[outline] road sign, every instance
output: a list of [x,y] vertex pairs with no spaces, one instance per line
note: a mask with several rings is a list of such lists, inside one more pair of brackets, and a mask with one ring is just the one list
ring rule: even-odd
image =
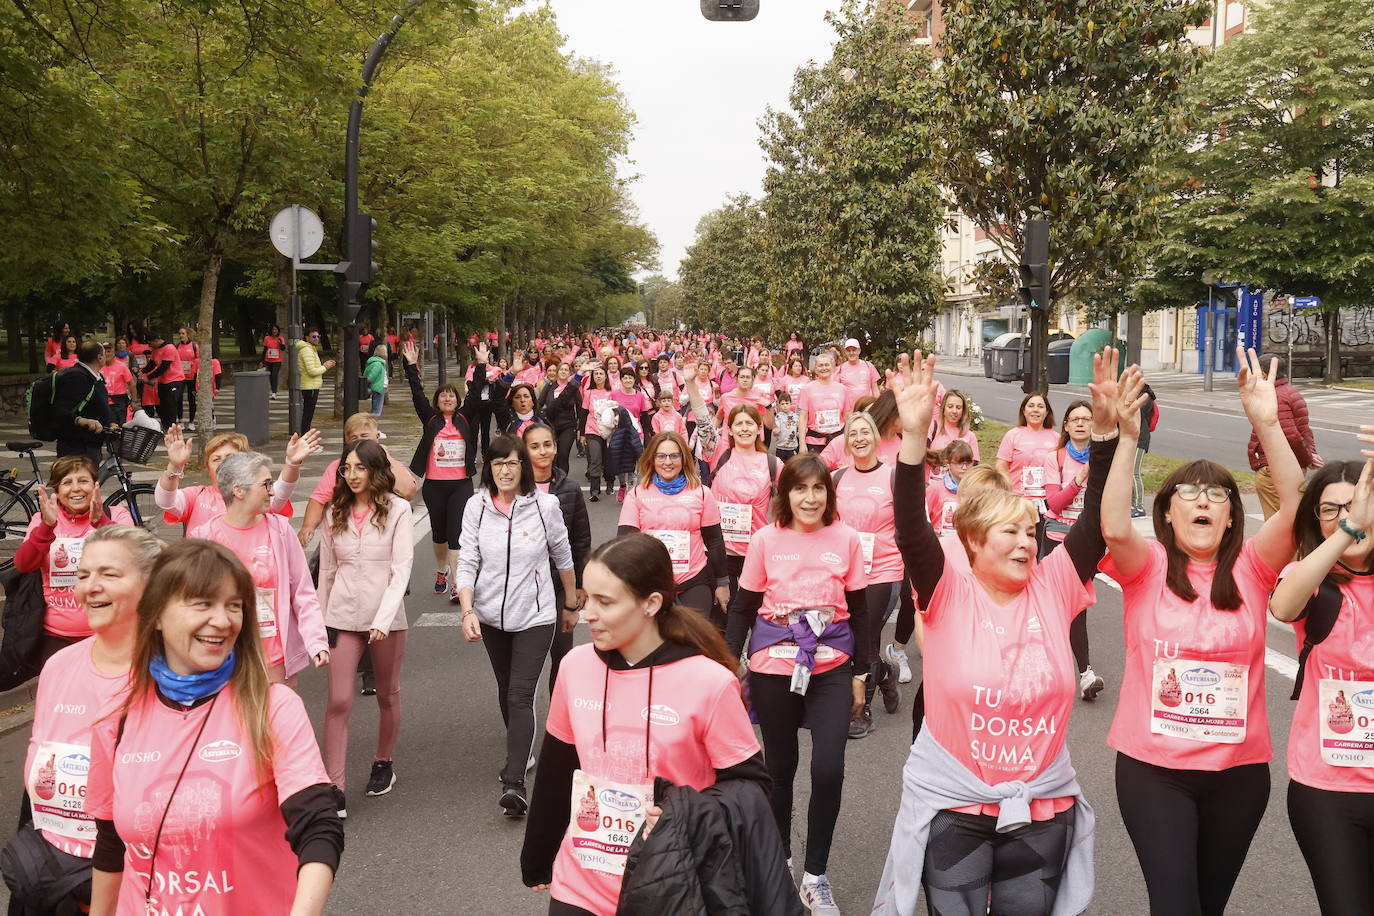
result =
[[1292,305],[1294,309],[1312,308],[1320,307],[1321,301],[1319,297],[1311,296],[1304,296],[1302,297],[1294,297],[1292,300]]
[[294,205],[278,212],[271,221],[269,233],[273,246],[284,256],[298,259],[310,257],[320,249],[324,236],[323,223],[314,212],[304,206]]

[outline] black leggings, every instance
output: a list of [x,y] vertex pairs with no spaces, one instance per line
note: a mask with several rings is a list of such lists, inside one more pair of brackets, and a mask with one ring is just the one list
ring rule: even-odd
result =
[[946,810],[938,812],[932,820],[925,855],[922,880],[930,916],[968,916],[989,913],[1022,916],[1048,916],[1052,911],[1072,840],[1074,811],[1070,808],[1045,821],[1037,821],[1001,835],[996,831],[997,817]]
[[569,462],[573,446],[576,441],[576,428],[570,427],[566,429],[556,431],[555,435],[556,447],[555,465],[566,473],[569,471]]
[[275,394],[278,392],[281,362],[267,362],[266,367],[268,372],[271,392]]
[[1157,916],[1222,916],[1267,804],[1271,786],[1268,763],[1242,765],[1219,771],[1177,770],[1152,765],[1118,753],[1116,759],[1116,790],[1121,815],[1135,849],[1149,893],[1151,913]]
[[576,906],[551,898],[548,912],[549,916],[596,916],[592,912]]
[[1292,830],[1309,868],[1321,911],[1326,916],[1374,913],[1374,794],[1323,790],[1289,780],[1287,804]]
[[539,677],[549,652],[556,625],[547,624],[512,633],[481,623],[482,643],[486,650],[497,682],[498,704],[507,729],[507,755],[500,777],[504,785],[523,785],[529,757],[532,753],[536,732],[535,699]]
[[717,613],[714,606],[714,584],[709,566],[694,576],[677,585],[677,602],[698,612],[705,618],[711,620],[723,634],[724,628],[723,613]]
[[1089,646],[1087,626],[1087,610],[1085,609],[1072,620],[1069,633],[1071,647],[1073,652],[1078,672],[1083,673],[1089,666]]
[[830,671],[812,677],[805,695],[797,695],[790,690],[791,676],[750,673],[748,681],[751,705],[761,730],[765,762],[774,785],[771,803],[788,858],[792,856],[791,835],[794,790],[793,786],[799,760],[798,732],[805,719],[812,737],[811,782],[804,871],[813,875],[825,875],[841,802],[852,697],[852,666],[847,662]]
[[899,596],[899,606],[896,618],[893,637],[895,642],[904,646],[909,644],[915,632],[916,608],[913,593],[913,586],[909,574],[902,584]]
[[429,514],[432,539],[434,543],[447,542],[449,549],[459,550],[463,515],[466,503],[473,494],[473,483],[470,477],[459,480],[426,479],[422,486],[422,496]]
[[895,594],[903,585],[903,581],[870,584],[866,588],[866,602],[869,624],[869,658],[873,660],[869,668],[869,675],[865,687],[865,704],[871,704],[883,665],[887,664],[882,658],[880,650],[882,639],[882,632],[887,614],[892,605]]

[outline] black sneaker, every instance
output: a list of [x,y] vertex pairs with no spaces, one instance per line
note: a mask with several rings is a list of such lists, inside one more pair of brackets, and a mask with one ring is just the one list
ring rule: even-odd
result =
[[346,799],[343,790],[336,786],[331,786],[335,801],[337,816],[342,820],[347,819]]
[[589,494],[589,502],[599,502],[599,492],[594,491]]
[[507,817],[524,817],[527,813],[529,807],[524,784],[515,784],[505,786],[499,802],[504,812]]
[[862,739],[872,733],[874,727],[872,717],[871,706],[865,706],[859,713],[852,717],[847,736],[851,739]]
[[389,793],[396,783],[396,778],[391,760],[375,761],[372,766],[371,774],[367,785],[366,794],[371,797],[379,796]]
[[447,572],[440,572],[436,574],[434,589],[435,594],[444,594],[448,589],[448,579]]
[[360,695],[365,696],[376,696],[375,675],[369,672],[362,673],[362,683]]
[[878,687],[882,697],[884,709],[889,715],[896,712],[900,703],[900,692],[898,684],[898,673],[897,668],[884,660],[880,665],[880,675],[878,681]]

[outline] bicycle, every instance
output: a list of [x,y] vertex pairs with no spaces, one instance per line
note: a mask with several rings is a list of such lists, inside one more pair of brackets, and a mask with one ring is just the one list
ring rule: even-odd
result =
[[[162,510],[155,505],[155,484],[135,483],[123,463],[125,459],[141,464],[146,463],[156,446],[157,436],[146,429],[117,427],[106,432],[105,450],[109,453],[98,468],[98,484],[102,491],[102,502],[106,507],[125,506],[136,524],[166,541],[179,531],[180,526],[165,522]],[[15,555],[26,536],[32,518],[39,509],[33,493],[38,484],[46,483],[34,452],[45,443],[34,440],[5,442],[5,449],[28,459],[32,469],[32,477],[20,481],[21,467],[14,467],[8,475],[0,478],[0,572],[11,569]],[[111,478],[117,482],[116,489],[107,496],[103,494],[104,486]]]

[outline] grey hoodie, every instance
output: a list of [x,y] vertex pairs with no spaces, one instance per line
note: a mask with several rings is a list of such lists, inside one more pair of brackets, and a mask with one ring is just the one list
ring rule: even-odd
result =
[[471,588],[473,592],[473,608],[481,623],[512,633],[556,622],[557,610],[550,563],[558,570],[574,569],[570,545],[558,497],[540,492],[515,497],[509,516],[495,506],[488,491],[482,489],[468,500],[464,511],[455,589]]

